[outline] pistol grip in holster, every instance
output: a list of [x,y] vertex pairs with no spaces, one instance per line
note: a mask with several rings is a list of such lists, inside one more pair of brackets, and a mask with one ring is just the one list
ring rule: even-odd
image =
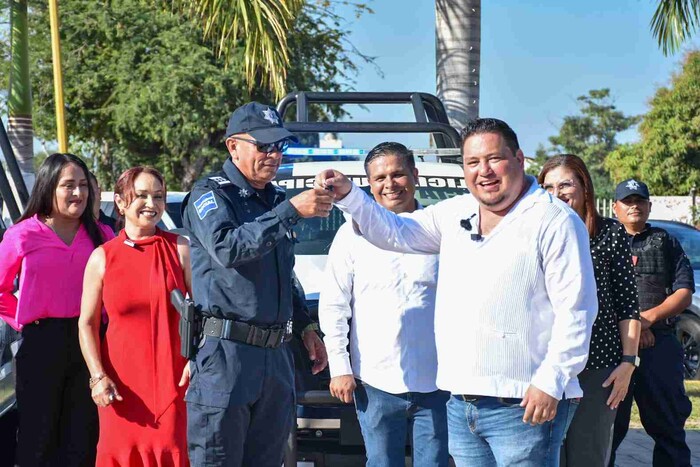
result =
[[189,360],[194,359],[197,351],[202,330],[201,327],[202,320],[198,313],[196,313],[195,306],[191,299],[185,299],[180,290],[176,289],[171,292],[171,302],[180,314],[179,329],[181,340],[181,355]]

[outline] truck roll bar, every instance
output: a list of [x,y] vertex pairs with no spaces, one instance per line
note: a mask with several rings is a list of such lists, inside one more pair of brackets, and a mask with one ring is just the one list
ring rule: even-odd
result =
[[[284,121],[292,105],[296,105],[296,119],[292,121],[286,120],[288,128],[293,131],[289,125],[307,123],[315,123],[321,125],[315,130],[309,129],[305,132],[337,132],[378,133],[385,132],[432,133],[438,148],[459,147],[460,143],[459,134],[450,125],[446,111],[441,101],[435,95],[419,92],[316,92],[296,91],[288,94],[280,100],[276,108]],[[358,128],[348,127],[334,127],[345,122],[309,122],[309,104],[410,104],[413,109],[415,121],[395,123],[383,122],[371,122],[355,123]],[[439,124],[449,126],[450,130],[446,128],[441,128],[434,130],[423,128],[407,126],[388,127],[387,125],[417,125],[419,124]]]

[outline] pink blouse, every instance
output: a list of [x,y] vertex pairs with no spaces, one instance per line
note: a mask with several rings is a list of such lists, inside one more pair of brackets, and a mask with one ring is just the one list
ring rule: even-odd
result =
[[[87,261],[94,248],[93,244],[85,228],[81,225],[71,245],[67,245],[57,236],[55,232],[38,219],[36,215],[15,225],[7,230],[0,245],[0,318],[19,331],[24,324],[43,318],[70,318],[79,316],[84,273]],[[106,242],[115,236],[108,226],[98,223]],[[15,277],[19,274],[19,299],[12,294]]]

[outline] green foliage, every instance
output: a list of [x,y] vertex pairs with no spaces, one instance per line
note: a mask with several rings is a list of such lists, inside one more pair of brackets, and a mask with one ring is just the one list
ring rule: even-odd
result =
[[261,85],[272,92],[276,98],[281,98],[285,93],[286,72],[290,62],[287,40],[287,33],[304,4],[303,0],[272,1],[268,0],[174,0],[163,4],[171,3],[173,10],[181,12],[192,18],[195,24],[203,24],[203,37],[212,41],[217,56],[223,57],[227,64],[240,63],[241,56],[236,52],[241,38],[245,38],[243,58],[244,66],[244,75],[249,90]]
[[539,144],[536,150],[535,157],[529,160],[529,164],[526,169],[526,173],[535,177],[537,177],[541,171],[546,161],[549,157],[546,150],[542,144]]
[[681,45],[693,34],[700,23],[700,0],[659,0],[659,4],[653,16],[650,24],[653,35],[657,40],[660,47],[665,55],[672,54],[679,50]]
[[617,148],[619,144],[616,139],[618,133],[626,130],[639,123],[640,117],[636,116],[628,116],[615,108],[609,89],[599,90],[590,90],[588,94],[577,98],[580,108],[580,114],[565,117],[558,134],[549,138],[550,148],[546,149],[539,147],[536,160],[543,164],[546,159],[543,157],[565,153],[577,155],[583,159],[592,177],[597,197],[612,197],[614,187],[603,163],[610,152]]
[[631,177],[638,177],[647,183],[654,195],[687,195],[693,185],[700,186],[700,104],[700,51],[693,51],[686,56],[680,73],[672,77],[670,86],[659,88],[650,103],[650,111],[645,115],[640,127],[641,142],[635,144],[625,145],[612,153],[605,163],[614,180],[618,181]]
[[[250,89],[247,84],[245,63],[246,41],[241,38],[236,48],[228,51],[227,59],[216,55],[198,27],[177,9],[163,9],[160,2],[136,0],[62,0],[60,4],[62,53],[66,114],[71,150],[91,161],[103,187],[111,187],[116,177],[124,169],[137,164],[154,165],[163,172],[171,188],[187,189],[204,172],[221,165],[225,152],[223,136],[228,118],[236,107],[252,99],[272,103],[275,99],[265,82]],[[349,77],[354,71],[353,53],[347,50],[346,31],[325,23],[310,28],[319,12],[314,4],[303,8],[288,35],[290,66],[286,87],[320,91],[340,89],[340,81],[349,82]],[[48,31],[48,9],[44,0],[30,0],[30,40],[35,130],[38,137],[47,140],[54,139],[55,129],[51,49]],[[7,83],[7,67],[1,67],[0,79]],[[317,117],[324,115],[317,109]]]

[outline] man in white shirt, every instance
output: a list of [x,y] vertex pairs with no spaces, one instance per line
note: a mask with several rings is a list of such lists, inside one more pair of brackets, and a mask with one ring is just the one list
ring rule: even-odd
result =
[[[348,403],[354,399],[367,453],[367,466],[404,466],[407,429],[411,426],[414,466],[449,466],[446,403],[450,395],[436,387],[437,361],[433,321],[438,268],[438,256],[404,254],[382,250],[365,240],[353,222],[346,222],[338,231],[329,252],[326,271],[327,282],[320,295],[319,319],[329,357],[329,365],[331,376],[330,391],[336,397]],[[400,143],[386,142],[378,145],[367,154],[365,166],[372,194],[379,204],[396,214],[409,213],[421,208],[415,198],[418,173],[412,152]],[[348,330],[350,349],[348,353]]]
[[524,158],[515,134],[505,122],[495,119],[477,119],[468,123],[461,133],[465,181],[472,195],[455,197],[400,217],[373,202],[341,173],[329,170],[318,175],[315,184],[332,189],[338,207],[351,214],[366,239],[381,248],[402,252],[439,255],[440,260],[435,312],[435,331],[438,360],[437,386],[452,393],[448,406],[449,449],[458,466],[557,466],[562,439],[575,409],[573,399],[583,396],[576,375],[586,366],[592,326],[597,312],[597,298],[587,228],[572,209],[537,186],[534,178],[524,174]]

